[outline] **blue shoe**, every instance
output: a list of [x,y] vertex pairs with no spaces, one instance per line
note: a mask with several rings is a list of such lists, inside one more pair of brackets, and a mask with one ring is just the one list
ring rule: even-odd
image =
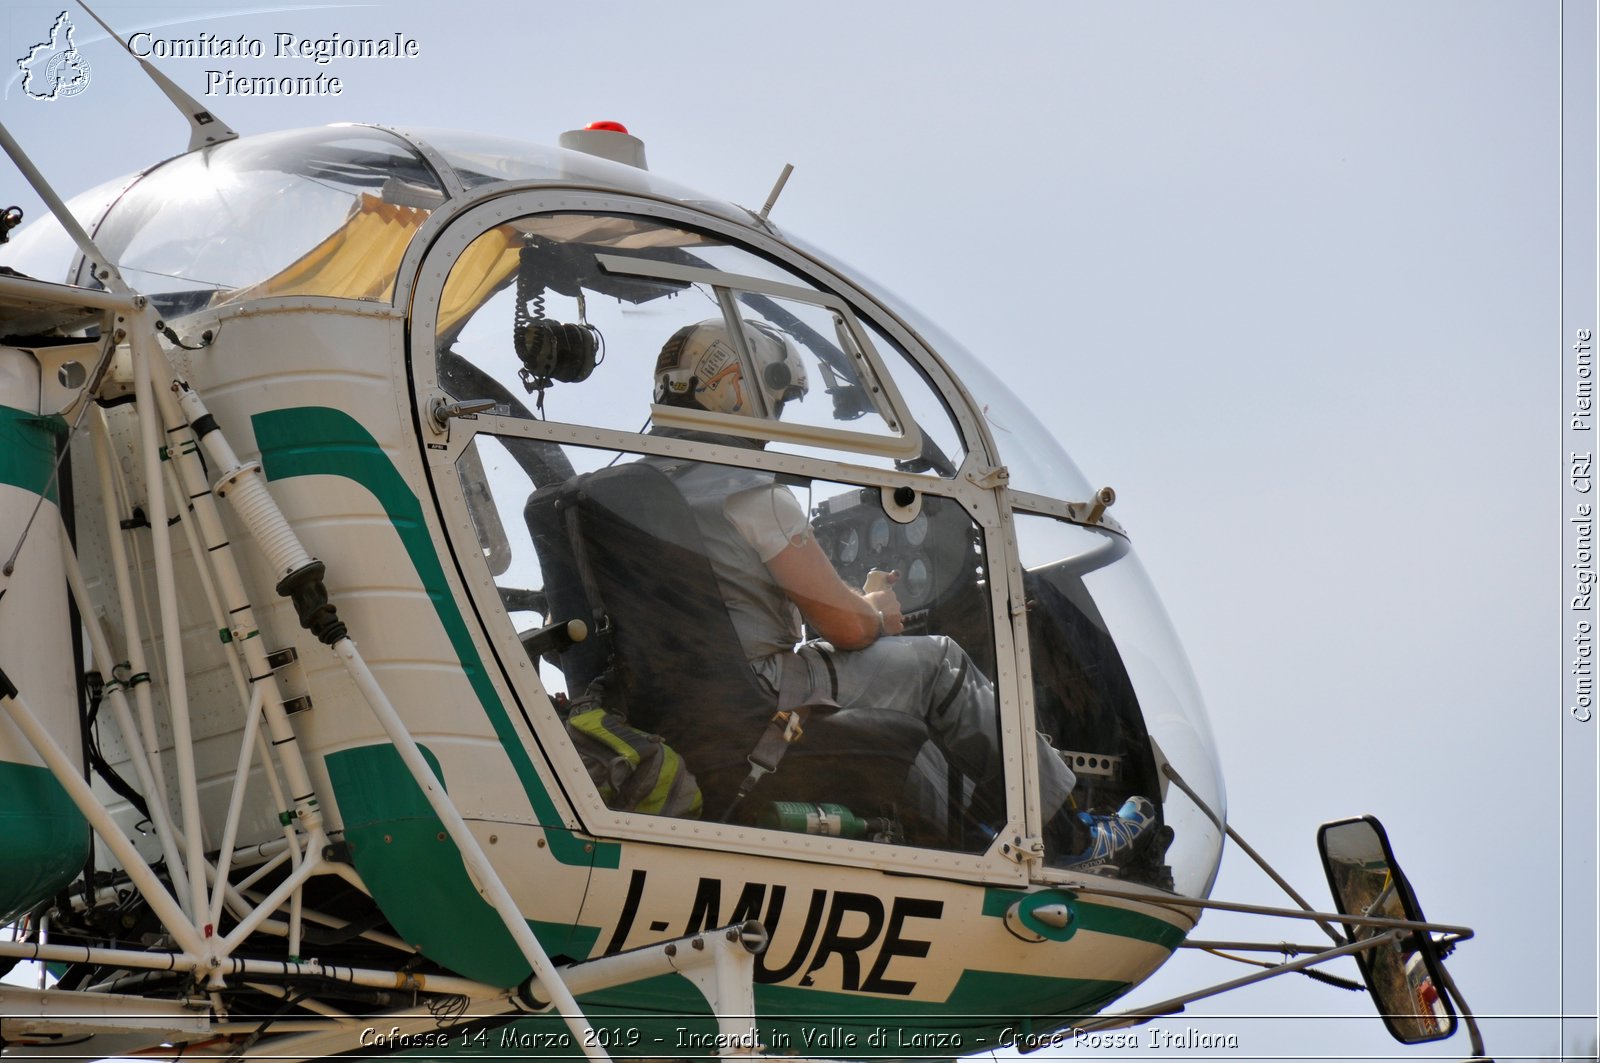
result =
[[1149,843],[1156,821],[1156,809],[1148,799],[1137,796],[1129,798],[1114,816],[1098,816],[1078,812],[1077,817],[1090,834],[1090,844],[1081,853],[1061,859],[1061,866],[1077,870],[1094,870],[1099,868],[1123,866]]

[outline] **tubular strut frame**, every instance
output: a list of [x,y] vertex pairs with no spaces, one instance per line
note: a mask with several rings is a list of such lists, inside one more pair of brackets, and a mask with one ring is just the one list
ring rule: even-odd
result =
[[[168,827],[167,852],[187,850],[188,888],[176,900],[127,837],[18,693],[0,701],[92,827],[114,853],[178,947],[174,953],[0,941],[0,955],[45,962],[92,963],[138,970],[188,972],[215,991],[232,978],[305,975],[372,987],[455,994],[479,1001],[510,1001],[507,991],[466,979],[295,962],[236,959],[232,954],[256,931],[285,933],[297,949],[300,889],[313,874],[342,874],[360,885],[352,870],[322,856],[327,840],[298,750],[291,744],[287,766],[296,795],[294,820],[285,830],[287,846],[268,864],[291,860],[291,870],[269,895],[254,905],[226,879],[233,860],[232,830],[245,781],[241,770],[229,808],[227,841],[216,863],[196,854],[199,838],[193,781],[189,769],[179,773],[184,825]],[[535,972],[524,990],[531,1011],[557,1009],[587,1057],[602,1063],[609,1059],[578,1005],[573,993],[674,972],[689,978],[706,997],[719,1021],[719,1056],[759,1055],[753,1016],[754,955],[767,945],[761,925],[748,924],[565,967],[556,967],[531,932],[504,885],[348,635],[333,646],[373,710]],[[190,420],[172,424],[175,403],[159,401],[154,393],[158,375],[170,372],[163,352],[153,343],[146,347],[143,419],[160,417],[183,482],[191,479],[196,465],[194,439],[174,436],[205,412],[197,394],[175,381]],[[231,602],[245,592],[213,513],[199,513],[200,535],[221,559],[218,585]],[[241,759],[244,764],[257,721],[283,706],[273,683],[249,685]],[[226,477],[242,467],[219,431],[212,428],[200,442]],[[43,1030],[69,994],[44,991],[28,998],[41,1012],[29,1025]],[[110,1007],[99,1019],[74,1019],[77,1028],[125,1029],[126,1013]],[[138,732],[125,708],[117,714],[136,763],[143,766]],[[203,1014],[179,1008],[167,1028],[193,1034]],[[225,900],[239,921],[224,938],[215,935],[212,928]],[[84,593],[75,558],[69,554],[66,567],[76,592]],[[290,924],[269,924],[269,916],[290,904]],[[281,538],[288,526],[272,503],[273,532]],[[254,537],[262,532],[246,512],[241,514]],[[104,637],[96,631],[95,648],[109,657]],[[149,489],[165,493],[167,477],[161,476]],[[159,582],[173,579],[170,555]],[[195,881],[211,880],[210,896]],[[182,670],[182,659],[169,662],[169,670]],[[211,500],[189,492],[203,507]],[[139,773],[143,783],[150,780],[148,767]],[[220,1024],[200,1023],[215,1033]]]

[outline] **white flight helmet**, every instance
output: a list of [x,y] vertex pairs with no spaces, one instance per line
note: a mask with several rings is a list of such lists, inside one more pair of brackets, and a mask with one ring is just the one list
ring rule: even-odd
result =
[[[722,318],[713,318],[681,328],[665,342],[656,365],[654,401],[661,404],[699,408],[711,411],[756,417],[780,415],[784,401],[802,398],[809,389],[804,366],[792,341],[778,329],[764,323],[743,321],[745,346],[753,363],[746,365]],[[759,397],[752,389],[752,382],[761,389]]]

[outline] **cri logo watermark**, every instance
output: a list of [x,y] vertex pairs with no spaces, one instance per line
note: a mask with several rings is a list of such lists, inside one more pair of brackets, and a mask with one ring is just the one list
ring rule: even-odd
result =
[[75,46],[73,38],[75,30],[68,13],[64,10],[53,23],[48,40],[31,47],[25,55],[16,61],[23,74],[21,86],[26,96],[38,100],[51,101],[80,94],[88,87],[90,80],[90,66]]

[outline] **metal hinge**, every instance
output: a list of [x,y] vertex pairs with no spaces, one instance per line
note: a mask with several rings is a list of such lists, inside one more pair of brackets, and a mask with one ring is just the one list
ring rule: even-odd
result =
[[997,466],[986,469],[976,470],[967,473],[967,479],[980,489],[989,490],[1007,486],[1009,482],[1009,470],[1004,466]]
[[1042,837],[1030,835],[1012,835],[1008,840],[1001,842],[1000,855],[1018,865],[1041,862],[1044,858],[1044,843]]

